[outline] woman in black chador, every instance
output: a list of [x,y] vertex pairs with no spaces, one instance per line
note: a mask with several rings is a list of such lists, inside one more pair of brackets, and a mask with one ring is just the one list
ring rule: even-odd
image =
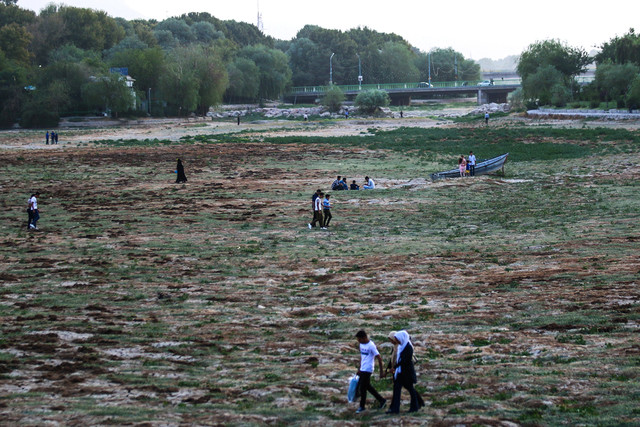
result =
[[178,159],[176,168],[177,176],[176,183],[182,183],[187,182],[187,179],[185,174],[183,165],[180,159]]

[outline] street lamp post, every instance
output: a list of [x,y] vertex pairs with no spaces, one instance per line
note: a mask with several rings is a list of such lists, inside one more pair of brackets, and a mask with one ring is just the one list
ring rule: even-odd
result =
[[333,83],[332,76],[332,59],[335,54],[336,53],[332,53],[330,57],[330,82],[329,80],[330,87]]
[[428,79],[429,87],[431,87],[431,52],[428,52]]
[[361,90],[361,86],[363,79],[362,73],[361,70],[361,61],[360,57],[358,53],[355,54],[357,55],[359,64],[358,63],[359,69],[358,77],[359,85],[359,90]]

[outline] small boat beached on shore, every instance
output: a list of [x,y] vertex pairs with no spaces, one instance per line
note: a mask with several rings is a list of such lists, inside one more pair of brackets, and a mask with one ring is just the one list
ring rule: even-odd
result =
[[[482,175],[487,174],[494,172],[503,168],[509,154],[507,153],[502,155],[489,159],[477,162],[475,169],[475,175]],[[431,179],[436,180],[446,178],[453,178],[460,177],[460,172],[458,168],[447,171],[436,173],[431,174]]]

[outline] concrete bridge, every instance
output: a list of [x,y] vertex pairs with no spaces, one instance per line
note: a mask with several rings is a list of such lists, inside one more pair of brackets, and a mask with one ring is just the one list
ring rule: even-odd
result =
[[[521,87],[519,79],[505,79],[489,84],[489,82],[474,83],[462,82],[435,82],[431,84],[425,82],[415,83],[403,83],[356,85],[338,85],[348,100],[352,100],[362,91],[372,89],[378,89],[386,91],[389,95],[393,105],[409,105],[412,98],[424,98],[445,97],[453,95],[477,96],[478,104],[495,103],[507,103],[507,94]],[[308,86],[304,87],[295,87],[284,96],[285,101],[295,103],[313,103],[324,95],[330,86]]]

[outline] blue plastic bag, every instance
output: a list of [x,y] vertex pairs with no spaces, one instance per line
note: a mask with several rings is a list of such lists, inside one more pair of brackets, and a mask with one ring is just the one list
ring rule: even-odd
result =
[[359,382],[359,375],[355,375],[350,379],[347,397],[349,402],[354,402],[359,396],[359,386],[358,388]]

